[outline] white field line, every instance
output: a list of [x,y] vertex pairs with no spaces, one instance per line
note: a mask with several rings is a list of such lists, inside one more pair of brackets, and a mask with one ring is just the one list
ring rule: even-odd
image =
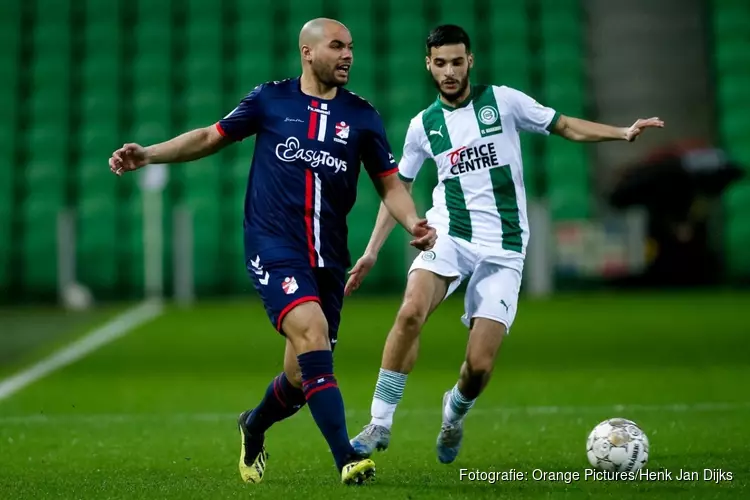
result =
[[[476,414],[504,416],[585,415],[599,414],[603,417],[628,417],[628,414],[637,412],[646,413],[717,413],[750,410],[750,402],[705,402],[707,403],[653,405],[625,404],[598,406],[533,406],[478,408],[473,408],[469,415]],[[0,416],[0,424],[16,424],[27,425],[53,423],[109,424],[143,422],[165,422],[169,423],[190,422],[219,422],[227,420],[233,421],[239,415],[239,411],[234,413],[167,413],[163,414],[145,413],[101,414],[54,414],[50,415],[38,414],[7,416]],[[397,411],[397,416],[433,416],[441,410],[437,408],[407,408]],[[346,417],[369,417],[369,410],[349,410]]]
[[8,398],[29,385],[39,380],[53,372],[77,361],[101,347],[125,335],[134,329],[159,316],[163,310],[161,304],[154,302],[145,302],[124,312],[105,324],[27,368],[5,379],[0,381],[0,401]]

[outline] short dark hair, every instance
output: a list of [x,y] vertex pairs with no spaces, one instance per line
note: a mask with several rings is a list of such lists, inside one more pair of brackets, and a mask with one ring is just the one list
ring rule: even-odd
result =
[[432,47],[440,47],[446,45],[453,45],[464,44],[466,48],[467,52],[471,52],[471,46],[470,37],[464,29],[457,25],[445,24],[434,28],[429,34],[426,41],[426,48],[428,55]]

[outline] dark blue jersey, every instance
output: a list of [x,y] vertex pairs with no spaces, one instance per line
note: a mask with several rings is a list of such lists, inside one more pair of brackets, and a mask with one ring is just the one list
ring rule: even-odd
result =
[[222,135],[236,141],[255,134],[256,138],[245,202],[245,242],[253,253],[277,248],[279,255],[297,256],[302,254],[312,267],[332,267],[344,269],[350,265],[347,238],[346,218],[356,199],[357,184],[361,163],[371,177],[380,177],[396,173],[397,167],[379,114],[369,102],[340,87],[334,99],[325,100],[309,96],[301,92],[300,79],[296,79],[265,83],[257,87],[241,101],[238,107],[215,125]]

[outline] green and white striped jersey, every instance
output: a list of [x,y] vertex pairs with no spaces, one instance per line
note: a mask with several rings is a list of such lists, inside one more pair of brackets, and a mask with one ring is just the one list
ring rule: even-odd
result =
[[555,110],[541,105],[523,92],[504,86],[474,85],[471,89],[471,95],[457,108],[446,107],[439,99],[411,120],[399,166],[399,174],[403,180],[412,182],[426,159],[432,158],[437,165],[439,182],[433,192],[433,207],[427,213],[429,223],[444,233],[483,245],[501,248],[516,255],[525,255],[529,234],[519,131],[527,131],[547,135],[559,117]]

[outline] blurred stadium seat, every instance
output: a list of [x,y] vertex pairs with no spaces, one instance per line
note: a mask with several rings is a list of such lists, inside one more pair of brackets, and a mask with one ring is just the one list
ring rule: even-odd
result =
[[[717,101],[720,120],[719,127],[723,144],[727,150],[746,170],[750,170],[750,149],[748,138],[750,127],[750,48],[750,31],[748,31],[748,21],[750,17],[750,3],[742,0],[712,0],[714,50],[717,81]],[[728,270],[731,275],[747,274],[750,269],[750,254],[747,250],[750,245],[750,232],[746,217],[750,209],[750,178],[730,189],[726,196],[725,211],[726,222],[725,233],[725,241]]]
[[[197,0],[182,3],[166,0],[111,1],[7,0],[0,5],[0,91],[11,98],[0,101],[0,163],[11,166],[0,171],[0,285],[7,283],[13,220],[19,220],[17,245],[27,264],[20,273],[29,279],[28,286],[53,287],[56,269],[53,261],[37,266],[31,256],[54,253],[55,214],[68,204],[79,210],[78,260],[87,264],[81,271],[90,285],[106,289],[122,279],[132,291],[142,283],[142,201],[134,178],[115,179],[105,165],[111,151],[125,141],[153,144],[190,128],[209,125],[232,109],[257,83],[298,75],[297,35],[302,24],[310,18],[334,14],[351,28],[357,51],[350,88],[375,104],[384,119],[394,151],[399,156],[409,120],[436,96],[423,63],[425,38],[432,24],[448,22],[461,24],[474,36],[477,65],[492,83],[513,86],[566,114],[584,115],[587,107],[585,24],[581,3],[552,0],[468,0],[458,12],[448,0],[439,0],[426,9],[421,2],[394,0],[356,2],[308,0],[249,2],[238,0],[218,4]],[[219,156],[174,169],[164,209],[185,205],[196,213],[196,277],[204,290],[246,290],[240,238],[232,228],[238,228],[252,149],[252,139]],[[750,127],[750,40],[745,29],[750,10],[745,0],[711,1],[720,134],[728,150],[742,163],[750,164],[747,131]],[[579,219],[591,216],[590,161],[585,147],[556,140],[536,143],[524,136],[526,181],[530,197],[547,196],[555,219]],[[745,183],[731,189],[726,202],[727,244],[735,272],[749,269],[745,250],[750,240],[743,217],[750,205],[750,191]],[[379,202],[367,176],[362,176],[359,200],[351,215],[351,249],[355,257],[366,244]],[[384,250],[395,265],[377,267],[372,278],[376,288],[391,288],[402,279],[406,256],[401,239],[392,238]],[[427,165],[414,192],[421,206],[429,201],[434,174]],[[220,271],[230,261],[238,272]],[[119,257],[111,259],[97,257],[108,253]]]

